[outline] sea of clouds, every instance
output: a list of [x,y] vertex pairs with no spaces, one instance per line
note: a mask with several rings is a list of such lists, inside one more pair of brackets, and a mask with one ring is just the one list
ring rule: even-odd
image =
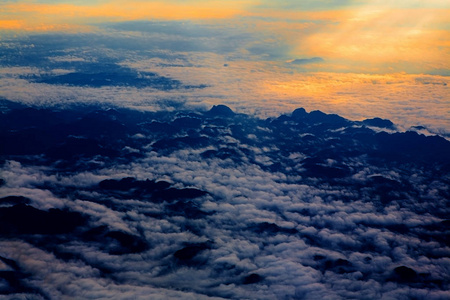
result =
[[[449,220],[449,160],[445,154],[450,146],[446,139],[409,133],[396,133],[392,123],[379,119],[355,122],[333,115],[301,110],[275,118],[263,119],[235,113],[225,106],[217,106],[209,111],[184,110],[155,113],[87,106],[61,110],[14,107],[15,103],[3,102],[5,109],[0,122],[8,129],[1,132],[2,141],[9,139],[10,145],[2,148],[0,203],[1,226],[0,253],[0,294],[18,299],[319,299],[448,299],[450,279]],[[399,140],[404,146],[391,148]],[[433,144],[433,150],[423,151]]]

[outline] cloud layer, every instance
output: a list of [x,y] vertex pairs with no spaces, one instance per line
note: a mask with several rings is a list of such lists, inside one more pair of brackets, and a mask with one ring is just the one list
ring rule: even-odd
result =
[[[449,142],[439,137],[427,137],[413,132],[399,133],[389,120],[375,119],[357,122],[317,111],[307,112],[302,108],[276,118],[262,119],[234,112],[226,106],[217,106],[208,111],[186,110],[152,112],[79,106],[61,110],[14,107],[14,103],[4,102],[1,138],[12,142],[1,150],[2,168],[0,198],[0,214],[11,217],[1,218],[0,292],[11,297],[46,299],[79,297],[101,299],[180,299],[349,299],[361,297],[403,299],[444,299],[449,297],[448,223],[449,191]],[[28,147],[24,141],[31,137],[35,139]]]
[[287,43],[271,32],[260,32],[232,25],[222,27],[191,22],[142,22],[104,23],[102,33],[70,34],[37,34],[24,37],[5,39],[0,46],[2,66],[0,70],[0,96],[9,100],[36,105],[63,106],[71,102],[106,103],[151,110],[178,106],[186,104],[192,108],[206,108],[223,102],[241,112],[255,114],[264,117],[287,113],[300,106],[310,110],[318,109],[330,113],[337,113],[348,118],[360,120],[376,117],[391,119],[405,130],[413,126],[422,126],[431,133],[446,135],[450,129],[447,95],[449,80],[445,76],[435,75],[390,74],[386,75],[319,72],[318,67],[330,61],[326,56],[321,63],[318,56],[307,56],[293,60]]

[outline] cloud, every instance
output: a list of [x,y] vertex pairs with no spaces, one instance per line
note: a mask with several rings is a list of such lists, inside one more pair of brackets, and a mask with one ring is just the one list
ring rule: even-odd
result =
[[[300,106],[311,110],[318,109],[358,120],[379,117],[392,120],[404,130],[417,125],[425,126],[432,134],[446,134],[449,117],[445,108],[447,78],[437,75],[423,76],[389,72],[383,75],[349,73],[348,69],[336,68],[332,72],[311,72],[311,68],[317,71],[324,66],[341,64],[334,55],[325,55],[312,49],[297,51],[296,45],[286,39],[278,31],[260,30],[247,26],[244,20],[228,25],[189,21],[140,21],[102,23],[95,33],[75,34],[47,33],[7,39],[2,42],[1,96],[11,100],[53,105],[77,101],[121,104],[146,109],[171,108],[186,104],[191,108],[206,108],[223,102],[240,112],[256,114],[266,117],[287,113]],[[72,83],[78,77],[93,79],[102,86],[93,87],[90,81],[84,86],[63,86],[44,83],[67,82]],[[310,62],[317,57],[325,57],[327,63],[300,64],[301,68],[293,68],[294,64],[286,64],[286,59],[295,55],[301,58],[299,62]],[[434,106],[428,105],[429,93],[433,93]],[[119,71],[114,76],[108,71]],[[302,47],[308,47],[307,38]]]
[[[415,9],[402,9],[374,8],[362,6],[361,8],[350,11],[346,18],[340,16],[336,18],[337,26],[330,24],[325,25],[320,32],[311,34],[298,45],[298,50],[302,53],[313,53],[322,57],[327,57],[327,61],[333,61],[338,69],[340,64],[344,68],[353,68],[357,64],[364,61],[364,65],[367,69],[360,72],[390,72],[394,69],[418,74],[429,72],[433,69],[445,68],[441,60],[434,57],[443,57],[447,55],[441,52],[441,35],[443,31],[435,29],[441,26],[444,10],[438,9],[419,10]],[[407,21],[403,18],[413,15],[417,15],[414,22]],[[408,67],[407,61],[417,61],[417,65]],[[424,48],[425,39],[434,46]],[[396,50],[400,47],[405,50],[402,54]],[[385,69],[386,64],[391,65],[391,70]],[[404,31],[406,25],[410,30]],[[388,23],[384,20],[394,20]]]
[[262,9],[268,9],[289,10],[301,11],[304,10],[310,11],[325,10],[332,10],[347,7],[353,1],[303,1],[300,3],[290,0],[283,0],[285,1],[280,1],[275,4],[268,1],[261,1],[261,4],[258,5],[257,8]]
[[288,61],[288,63],[296,65],[302,65],[316,63],[320,63],[324,61],[323,58],[319,57],[315,57],[311,58],[308,58],[296,59]]
[[240,14],[245,14],[246,1],[230,1],[225,4],[214,1],[191,1],[187,2],[171,1],[162,2],[156,1],[127,1],[127,10],[123,10],[123,1],[119,0],[110,1],[92,2],[87,3],[83,1],[74,3],[48,2],[36,1],[30,4],[22,1],[2,3],[2,10],[6,12],[13,12],[12,17],[8,16],[7,22],[0,24],[3,29],[11,29],[25,31],[79,31],[84,32],[93,31],[94,27],[92,25],[107,21],[120,21],[157,19],[180,20],[193,19],[197,20],[220,19],[231,18]]
[[[284,60],[291,55],[308,57],[315,55],[327,58],[327,63],[319,66],[322,71],[368,73],[388,73],[405,71],[411,73],[426,73],[449,69],[445,42],[447,6],[436,1],[430,1],[425,4],[419,1],[392,3],[384,1],[305,1],[301,3],[285,1],[275,3],[248,1],[228,1],[225,5],[216,1],[167,1],[163,3],[159,1],[135,1],[127,2],[127,9],[123,10],[123,3],[119,0],[111,0],[92,3],[79,2],[75,3],[49,3],[35,2],[31,4],[21,1],[4,3],[5,19],[1,26],[10,31],[51,32],[63,32],[104,33],[105,26],[116,28],[115,36],[139,32],[155,32],[156,28],[162,36],[171,31],[184,39],[178,39],[178,44],[186,49],[198,49],[198,47],[226,48],[250,39],[249,47],[244,49],[255,54],[262,52],[269,55],[261,55],[257,60]],[[216,32],[216,38],[208,41],[199,39],[212,30]],[[163,39],[155,40],[151,43],[146,43],[148,47],[169,42]],[[230,26],[242,34],[228,35]],[[175,29],[177,23],[185,25]],[[245,50],[236,54],[247,54]],[[122,43],[122,47],[128,46]]]
[[[87,86],[92,87],[117,86],[134,86],[138,88],[151,88],[159,90],[170,90],[180,88],[196,88],[192,86],[183,86],[182,83],[176,80],[155,74],[157,73],[143,72],[137,73],[131,70],[112,65],[95,65],[88,67],[93,69],[97,67],[102,71],[81,72],[83,71],[65,72],[62,75],[56,74],[41,75],[37,78],[29,78],[33,81],[40,83],[86,87]],[[201,86],[196,87],[201,89]]]
[[[15,289],[10,279],[5,279],[4,289],[23,296],[31,293],[46,298],[78,297],[117,298],[209,298],[254,299],[334,297],[338,299],[355,298],[363,292],[373,298],[430,294],[437,298],[448,295],[448,248],[446,244],[448,195],[448,141],[440,137],[428,137],[409,132],[383,132],[337,115],[303,109],[267,119],[241,113],[221,105],[207,110],[190,110],[185,107],[171,111],[136,111],[129,108],[79,105],[57,109],[53,107],[27,108],[4,101],[5,111],[0,117],[3,128],[0,136],[19,141],[31,132],[47,143],[31,145],[27,152],[3,153],[1,199],[7,199],[0,208],[5,215],[12,211],[38,221],[49,216],[83,216],[83,221],[61,231],[51,232],[17,219],[4,218],[0,256],[11,265],[20,266],[8,274],[19,281],[21,289]],[[55,157],[50,149],[58,149],[72,139],[90,140],[100,149],[115,149],[115,155],[96,151],[77,156],[60,155]],[[375,119],[375,125],[392,123]],[[13,239],[9,234],[20,227]],[[434,145],[431,150],[423,145]]]

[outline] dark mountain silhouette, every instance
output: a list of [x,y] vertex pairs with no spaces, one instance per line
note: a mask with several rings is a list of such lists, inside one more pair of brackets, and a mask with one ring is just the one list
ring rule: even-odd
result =
[[0,235],[31,234],[59,234],[71,232],[80,226],[86,224],[86,219],[79,213],[55,209],[51,209],[48,211],[43,211],[28,205],[22,204],[18,204],[11,207],[0,207]]
[[235,114],[228,106],[224,105],[214,105],[205,115],[209,116],[210,117],[233,117]]
[[[0,155],[11,155],[46,154],[49,158],[70,160],[74,156],[91,157],[95,156],[116,157],[120,155],[125,158],[130,155],[125,153],[121,154],[121,150],[130,145],[139,149],[142,145],[130,138],[137,133],[145,133],[149,139],[157,140],[151,145],[154,151],[170,152],[182,148],[199,148],[216,144],[221,132],[217,129],[222,127],[231,129],[232,137],[243,142],[255,144],[248,136],[253,135],[259,136],[267,142],[278,146],[282,151],[289,152],[299,149],[313,157],[326,155],[317,150],[328,149],[329,153],[323,158],[338,158],[368,154],[376,159],[421,162],[433,161],[448,164],[449,142],[443,138],[436,136],[424,136],[414,132],[376,133],[369,129],[355,126],[361,124],[382,128],[393,128],[392,122],[377,118],[365,120],[361,122],[352,122],[337,115],[314,111],[308,113],[302,108],[295,110],[290,116],[286,115],[264,121],[255,119],[245,115],[236,115],[228,106],[216,105],[202,116],[198,114],[194,116],[183,115],[170,119],[170,114],[158,120],[154,119],[156,115],[152,113],[137,113],[127,110],[59,110],[26,108],[12,109],[0,116],[0,122],[3,126],[0,131]],[[327,174],[332,177],[346,176],[345,166],[328,167],[318,164],[304,164],[313,177]],[[203,156],[237,159],[241,156],[234,147],[223,148],[219,150],[209,150]],[[265,133],[257,128],[269,128]],[[212,117],[216,120],[211,124]]]
[[395,127],[393,123],[390,120],[378,118],[374,118],[370,119],[366,119],[361,122],[364,124],[364,125],[376,127],[390,129],[395,129]]

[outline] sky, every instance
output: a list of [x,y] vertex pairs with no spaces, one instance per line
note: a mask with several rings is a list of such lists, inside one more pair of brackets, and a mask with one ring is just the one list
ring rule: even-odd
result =
[[22,57],[37,55],[41,58],[47,56],[54,66],[38,65],[36,61],[17,63],[13,58],[0,69],[3,80],[0,96],[11,100],[49,102],[72,98],[81,101],[95,97],[100,101],[99,90],[58,88],[56,92],[48,85],[32,83],[23,80],[23,74],[60,73],[74,71],[66,66],[57,66],[56,62],[98,61],[99,57],[108,58],[116,63],[141,72],[150,71],[193,85],[205,85],[207,88],[176,91],[115,90],[105,89],[100,92],[113,102],[153,107],[164,100],[207,108],[222,102],[240,111],[265,115],[274,115],[301,107],[324,110],[354,119],[373,117],[389,118],[406,129],[414,125],[428,126],[434,133],[446,134],[450,132],[450,110],[448,85],[450,72],[450,47],[449,28],[450,1],[281,1],[189,1],[137,1],[105,0],[79,1],[7,0],[0,3],[0,53],[5,57],[11,51],[22,53]]

